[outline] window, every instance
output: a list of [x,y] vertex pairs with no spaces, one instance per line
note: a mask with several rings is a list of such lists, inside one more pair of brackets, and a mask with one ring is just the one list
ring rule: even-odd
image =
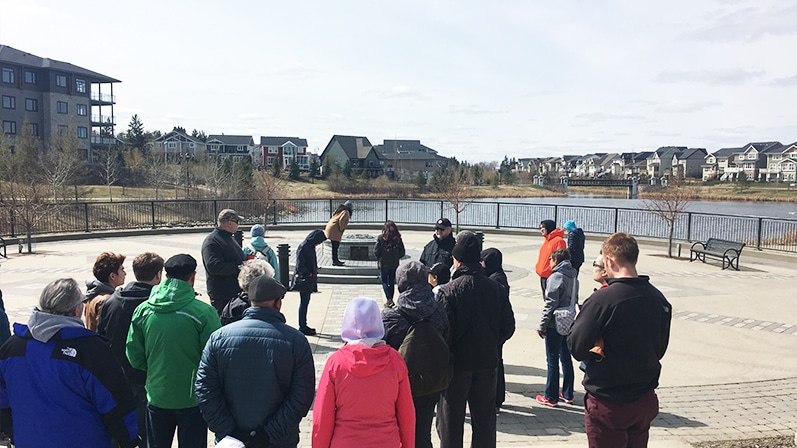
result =
[[39,128],[37,123],[27,123],[29,124],[29,128],[31,135],[35,136],[39,136]]
[[220,145],[216,144],[211,144],[213,145],[208,145],[208,150],[214,152],[218,152],[220,148]]
[[79,93],[86,93],[86,81],[83,79],[76,78],[75,81],[76,91]]
[[67,135],[68,131],[68,127],[65,125],[58,125],[58,135],[64,136],[62,135]]
[[16,97],[3,95],[2,98],[2,108],[7,109],[15,109],[16,107],[15,98]]
[[61,87],[66,87],[67,85],[67,79],[66,75],[56,75],[56,86]]
[[270,154],[277,154],[278,152],[278,148],[274,147],[269,147],[268,152]]
[[7,83],[11,84],[15,83],[15,71],[13,68],[3,67],[1,71],[2,72],[1,79],[3,83]]
[[177,146],[176,142],[169,142],[168,141],[167,146],[169,149],[173,149],[177,147]]
[[61,114],[65,114],[68,113],[68,103],[66,102],[58,101],[57,104],[57,113]]
[[28,111],[32,111],[34,112],[38,110],[38,103],[37,99],[27,98],[25,100],[25,110]]
[[81,104],[77,104],[76,107],[76,112],[78,116],[86,116],[87,114],[87,105]]
[[25,71],[25,83],[28,84],[36,84],[37,80],[36,73],[34,72],[29,71]]
[[77,127],[77,136],[80,138],[88,138],[88,129],[85,127]]
[[239,145],[237,148],[237,151],[240,152],[245,152],[247,151],[247,147],[243,145]]
[[273,166],[276,158],[274,157],[267,157],[267,166]]
[[3,132],[6,134],[16,134],[16,122],[12,121],[3,121]]
[[755,153],[751,153],[747,155],[747,159],[750,160],[754,160],[756,159],[756,155]]

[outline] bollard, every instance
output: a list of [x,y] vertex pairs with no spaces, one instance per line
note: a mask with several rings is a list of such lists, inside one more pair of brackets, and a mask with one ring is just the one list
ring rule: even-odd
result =
[[483,250],[484,240],[484,232],[480,231],[473,232],[479,240],[480,244],[480,250]]
[[236,242],[243,248],[243,231],[241,230],[236,230],[233,237]]
[[286,289],[289,289],[289,262],[290,246],[284,243],[277,246],[278,250],[278,263],[280,272],[279,273],[279,280]]
[[678,242],[677,247],[678,258],[682,258],[681,257],[682,244]]

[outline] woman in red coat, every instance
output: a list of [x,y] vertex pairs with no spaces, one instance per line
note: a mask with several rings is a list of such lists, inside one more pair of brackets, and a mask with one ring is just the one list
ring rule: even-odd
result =
[[415,448],[415,413],[406,366],[399,353],[383,341],[384,331],[379,305],[373,299],[360,297],[352,300],[345,309],[342,326],[342,339],[347,343],[328,358],[321,377],[313,411],[312,447],[317,448],[349,447],[366,448],[390,448],[394,447]]

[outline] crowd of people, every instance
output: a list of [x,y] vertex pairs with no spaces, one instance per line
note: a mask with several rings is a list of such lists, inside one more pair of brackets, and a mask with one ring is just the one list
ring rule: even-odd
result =
[[[408,260],[397,224],[386,221],[374,247],[385,301],[382,307],[371,297],[353,297],[343,313],[340,338],[346,343],[327,359],[317,389],[312,351],[307,337],[318,333],[306,323],[311,293],[319,291],[316,246],[330,238],[334,265],[342,266],[337,249],[354,207],[348,200],[336,210],[325,230],[312,230],[297,248],[294,272],[287,288],[277,280],[279,265],[258,224],[251,228],[251,241],[243,248],[234,239],[241,218],[231,208],[220,211],[215,229],[203,240],[201,252],[210,304],[200,299],[194,288],[198,263],[190,254],[178,254],[165,259],[149,251],[136,256],[132,263],[135,280],[125,284],[124,255],[104,251],[96,258],[84,295],[75,280],[64,277],[45,286],[27,324],[16,323],[10,336],[4,311],[0,316],[0,388],[0,436],[7,436],[18,446],[171,448],[175,434],[180,448],[206,448],[209,429],[218,447],[297,447],[300,422],[313,407],[312,442],[313,447],[432,447],[432,433],[436,432],[442,448],[463,447],[467,408],[470,415],[471,447],[496,447],[496,417],[504,403],[505,385],[502,349],[515,332],[515,319],[501,250],[482,247],[482,240],[469,230],[453,234],[450,220],[441,217],[435,224],[435,236],[424,248],[419,261]],[[536,266],[545,301],[537,333],[545,342],[548,370],[544,392],[535,399],[548,407],[574,403],[573,357],[585,372],[585,425],[590,447],[646,446],[649,426],[659,409],[655,391],[668,338],[672,309],[662,294],[635,268],[639,251],[635,238],[620,232],[607,239],[593,265],[593,279],[601,285],[587,300],[579,301],[578,269],[584,260],[584,232],[571,221],[567,221],[568,242],[553,220],[544,220],[539,227],[544,239]],[[298,328],[288,326],[281,307],[287,290],[300,292]]]

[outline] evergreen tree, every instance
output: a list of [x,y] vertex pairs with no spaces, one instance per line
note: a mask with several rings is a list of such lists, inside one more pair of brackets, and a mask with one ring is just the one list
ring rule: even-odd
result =
[[145,132],[143,123],[137,114],[134,114],[131,119],[126,136],[127,138],[127,143],[133,148],[137,148],[142,151],[145,155],[149,153],[147,132]]
[[289,179],[294,180],[298,180],[300,177],[300,169],[298,164],[296,158],[292,158],[289,167]]
[[314,180],[318,173],[319,166],[317,158],[314,156],[310,156],[309,170],[308,174],[312,182]]

